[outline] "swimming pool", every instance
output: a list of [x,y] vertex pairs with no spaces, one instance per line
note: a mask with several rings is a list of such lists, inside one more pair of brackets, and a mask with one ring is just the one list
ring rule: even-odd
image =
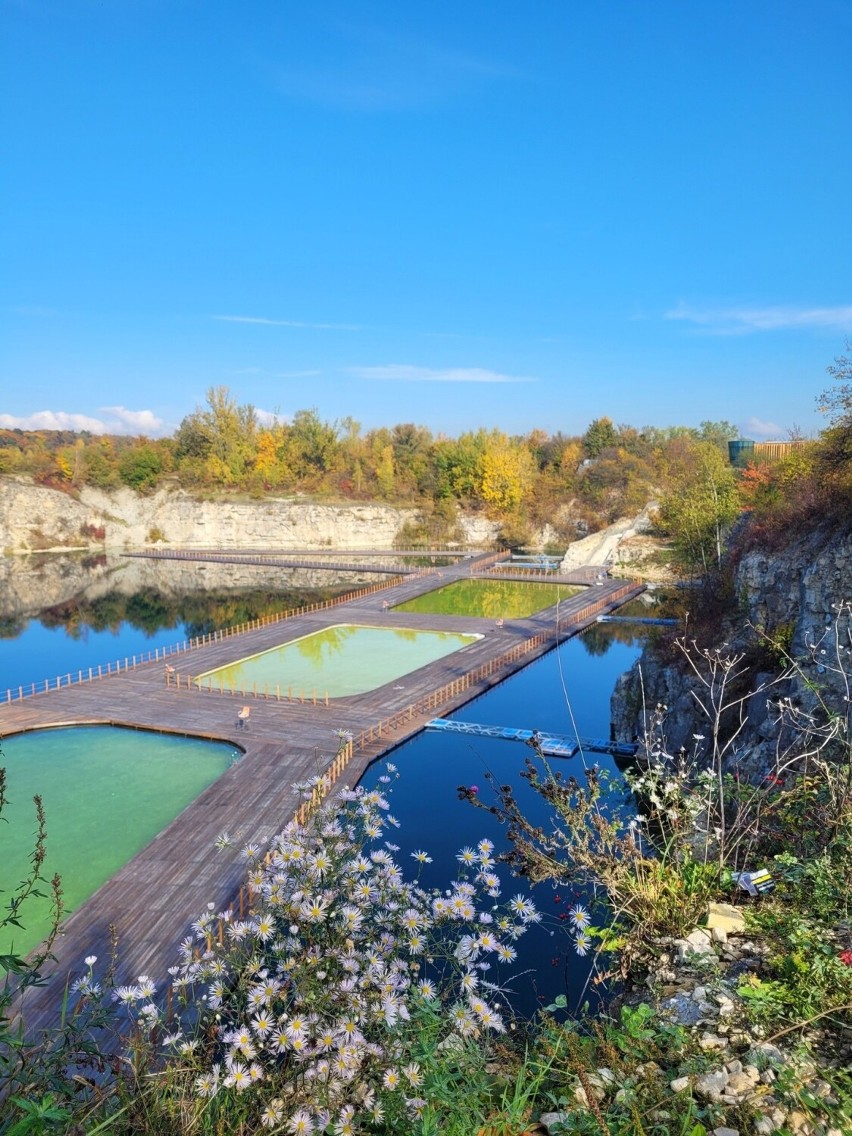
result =
[[483,636],[476,634],[338,624],[197,676],[194,681],[200,686],[246,693],[261,693],[278,697],[338,697],[363,693],[375,689],[471,644]]
[[[89,726],[38,730],[3,738],[0,762],[7,774],[7,799],[0,827],[0,902],[5,909],[28,870],[36,823],[33,795],[42,796],[47,826],[47,855],[43,868],[45,879],[60,874],[66,915],[76,909],[150,841],[241,755],[233,746],[199,739],[112,726]],[[20,912],[24,928],[0,928],[0,952],[27,953],[45,937],[51,924],[48,898],[30,898]]]
[[481,617],[496,620],[525,618],[587,589],[577,586],[520,581],[470,579],[457,581],[396,606],[394,611]]

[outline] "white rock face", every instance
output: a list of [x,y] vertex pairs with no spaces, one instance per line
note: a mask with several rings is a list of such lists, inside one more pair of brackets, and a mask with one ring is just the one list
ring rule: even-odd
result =
[[[202,501],[176,486],[163,488],[150,495],[140,495],[126,487],[107,492],[85,486],[76,496],[35,485],[22,477],[0,477],[0,550],[7,554],[94,547],[110,551],[138,549],[154,543],[189,548],[249,549],[254,547],[268,549],[392,549],[405,524],[420,521],[420,510],[373,503],[324,504],[295,497]],[[500,532],[500,523],[480,513],[461,514],[457,522],[463,544],[473,547],[492,547]],[[534,547],[558,543],[558,533],[548,524],[532,536]]]
[[9,553],[97,545],[116,550],[144,547],[158,537],[167,544],[184,547],[248,548],[391,548],[404,523],[418,519],[418,510],[372,504],[328,505],[285,498],[256,501],[197,501],[181,489],[165,489],[143,497],[126,488],[108,493],[85,487],[77,498],[9,477],[0,480],[0,547]]
[[566,572],[576,568],[590,565],[615,564],[618,559],[618,551],[621,543],[637,535],[647,532],[650,526],[650,515],[657,503],[651,502],[636,518],[622,518],[606,528],[570,544],[562,561],[561,570]]

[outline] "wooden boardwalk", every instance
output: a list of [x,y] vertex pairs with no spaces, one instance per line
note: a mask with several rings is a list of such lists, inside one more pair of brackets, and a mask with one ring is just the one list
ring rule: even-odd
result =
[[[114,924],[119,940],[118,981],[130,981],[143,972],[164,983],[180,939],[209,902],[221,909],[233,901],[243,881],[243,868],[237,851],[216,852],[212,844],[223,829],[262,844],[282,829],[302,802],[292,786],[328,769],[337,754],[340,730],[352,732],[351,758],[340,782],[353,785],[374,758],[422,729],[436,714],[446,715],[550,649],[557,640],[576,633],[643,590],[642,586],[611,580],[564,601],[554,607],[499,627],[491,620],[394,612],[385,608],[476,572],[488,556],[400,582],[359,598],[224,638],[168,660],[176,667],[168,675],[163,661],[147,663],[116,674],[0,704],[0,736],[48,726],[103,723],[161,730],[231,742],[244,750],[243,756],[65,922],[48,984],[28,992],[24,1018],[31,1029],[55,1021],[67,975],[81,973],[85,955],[108,958],[109,926]],[[200,691],[188,677],[342,621],[429,630],[475,631],[483,636],[474,643],[371,692],[316,703]],[[238,725],[237,713],[246,702],[251,708],[248,729]]]
[[338,572],[350,571],[360,573],[395,574],[418,573],[424,570],[416,566],[386,565],[367,561],[379,556],[394,556],[403,561],[411,553],[364,553],[365,561],[347,561],[343,559],[333,559],[324,553],[312,557],[295,553],[263,553],[219,552],[200,550],[149,550],[124,554],[130,557],[157,560],[172,560],[287,568],[322,570]]

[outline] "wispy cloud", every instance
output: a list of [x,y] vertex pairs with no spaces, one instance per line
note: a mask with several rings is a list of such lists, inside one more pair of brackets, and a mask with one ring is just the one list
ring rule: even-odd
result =
[[481,368],[459,368],[439,369],[409,365],[391,365],[351,367],[347,369],[350,374],[362,379],[404,382],[484,383],[488,384],[523,383],[537,382],[535,378],[508,375]]
[[122,407],[99,408],[112,418],[98,418],[85,414],[62,411],[42,410],[26,416],[0,415],[0,426],[9,429],[87,431],[93,434],[111,434],[156,436],[164,431],[165,423],[150,410],[132,411]]
[[214,315],[212,319],[222,322],[285,327],[298,329],[325,330],[360,331],[363,327],[353,324],[313,322],[278,319],[254,316]]
[[16,314],[26,316],[38,318],[51,318],[60,313],[55,309],[41,306],[25,305],[16,305],[8,309]]
[[774,422],[762,420],[756,417],[751,417],[741,425],[742,437],[747,438],[781,440],[786,434],[786,430],[780,425]]
[[712,308],[695,307],[681,303],[664,314],[665,319],[691,323],[708,334],[729,335],[768,331],[798,329],[833,329],[847,331],[852,329],[852,305],[828,307],[782,306],[758,307],[741,306]]
[[328,44],[329,63],[315,66],[293,63],[261,65],[271,86],[281,94],[333,108],[364,112],[396,111],[443,102],[485,82],[518,77],[515,68],[470,52],[460,51],[422,37],[398,34],[373,25],[331,20],[324,22],[323,31]]

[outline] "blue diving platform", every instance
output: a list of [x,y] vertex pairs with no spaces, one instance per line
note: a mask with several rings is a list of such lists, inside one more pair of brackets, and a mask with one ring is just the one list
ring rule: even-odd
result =
[[620,743],[598,739],[582,739],[569,735],[554,734],[528,729],[486,725],[475,723],[435,718],[426,723],[426,729],[466,734],[470,736],[487,737],[503,740],[532,743],[534,739],[544,756],[570,758],[582,750],[621,756],[634,756],[638,747],[633,743]]

